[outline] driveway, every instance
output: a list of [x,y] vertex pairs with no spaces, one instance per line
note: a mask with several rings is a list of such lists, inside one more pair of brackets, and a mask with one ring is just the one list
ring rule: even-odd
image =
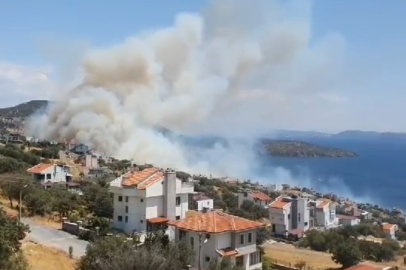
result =
[[40,244],[62,250],[68,253],[69,251],[69,247],[72,246],[73,248],[73,257],[79,258],[85,254],[88,243],[87,241],[81,240],[75,236],[60,230],[47,227],[39,225],[30,220],[26,218],[22,218],[22,223],[29,225],[31,231],[28,235],[26,239],[31,240]]

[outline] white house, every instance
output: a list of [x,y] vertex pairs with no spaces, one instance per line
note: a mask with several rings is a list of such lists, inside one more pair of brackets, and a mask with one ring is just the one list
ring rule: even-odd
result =
[[51,184],[59,182],[70,182],[72,179],[72,174],[70,174],[70,166],[65,165],[51,164],[41,163],[37,165],[28,169],[27,171],[31,176],[34,180],[40,181],[40,183],[45,184]]
[[354,226],[359,224],[360,223],[360,219],[354,216],[342,215],[338,215],[339,224],[343,225],[344,226]]
[[315,218],[315,226],[319,226],[324,228],[327,229],[336,227],[339,225],[339,221],[337,217],[336,216],[336,203],[332,201],[328,200],[322,200],[320,201],[316,201]]
[[131,171],[117,178],[110,183],[110,190],[114,195],[114,228],[118,229],[128,234],[136,233],[143,235],[147,231],[163,227],[169,220],[178,220],[185,217],[188,210],[188,194],[194,192],[194,186],[190,183],[184,183],[179,179],[176,178],[176,172],[169,169],[165,171],[157,168],[148,168],[141,171]]
[[382,225],[382,229],[385,234],[386,237],[390,239],[396,239],[396,235],[395,235],[398,228],[398,225],[396,224],[383,223]]
[[261,253],[256,244],[257,230],[265,225],[261,223],[230,215],[220,211],[213,210],[205,213],[199,212],[195,215],[192,215],[182,220],[169,222],[169,226],[174,230],[175,241],[185,241],[191,245],[196,254],[193,266],[197,268],[200,263],[201,269],[207,269],[211,261],[215,259],[221,260],[222,258],[229,257],[233,263],[247,270],[262,269],[262,262]]
[[268,208],[268,206],[272,201],[272,199],[267,195],[262,192],[258,191],[252,191],[250,192],[244,192],[238,193],[238,206],[240,207],[245,200],[251,201],[255,203],[255,204],[263,207]]
[[191,197],[191,205],[190,209],[200,211],[213,209],[214,207],[214,200],[205,195],[201,193],[196,193],[198,194],[193,194]]
[[310,227],[310,209],[309,200],[305,198],[291,197],[279,197],[273,202],[269,205],[270,220],[272,224],[272,232],[278,235],[287,235],[295,230],[295,234],[299,231],[303,232],[307,231]]

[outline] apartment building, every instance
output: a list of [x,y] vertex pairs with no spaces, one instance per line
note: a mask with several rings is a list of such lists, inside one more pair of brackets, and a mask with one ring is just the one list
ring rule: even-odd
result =
[[167,222],[171,220],[178,220],[185,217],[188,210],[188,203],[189,193],[194,193],[194,186],[190,183],[184,183],[179,179],[176,178],[176,172],[170,169],[164,170],[156,168],[148,168],[141,171],[131,171],[117,178],[110,183],[110,190],[114,195],[114,228],[129,234],[137,233],[143,235],[147,232],[160,228],[165,227]]
[[310,227],[310,209],[309,200],[305,198],[291,197],[279,197],[273,202],[269,206],[270,220],[272,224],[272,232],[278,235],[282,235],[286,236],[295,231],[295,235],[299,231],[306,232]]
[[245,192],[242,192],[238,193],[238,206],[241,206],[244,201],[246,200],[254,202],[256,205],[261,206],[265,208],[268,208],[268,206],[272,201],[272,199],[267,195],[262,192],[258,191],[249,191]]
[[360,219],[355,216],[341,215],[337,215],[338,220],[340,225],[347,226],[354,226],[359,224],[360,223]]
[[200,264],[201,269],[207,269],[211,261],[215,259],[230,258],[231,262],[247,270],[262,269],[262,262],[261,253],[256,244],[257,230],[265,225],[261,223],[253,221],[227,214],[221,211],[215,210],[205,213],[200,212],[195,215],[190,216],[182,220],[167,223],[174,232],[175,241],[185,241],[191,245],[196,254],[193,266],[197,268]]
[[41,163],[28,169],[27,171],[33,179],[45,185],[51,185],[58,182],[70,182],[72,179],[72,175],[70,172],[70,166],[54,164]]

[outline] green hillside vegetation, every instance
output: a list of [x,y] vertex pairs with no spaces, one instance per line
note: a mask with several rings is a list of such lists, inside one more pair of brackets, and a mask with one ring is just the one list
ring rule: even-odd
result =
[[17,105],[12,107],[2,108],[0,110],[0,117],[17,117],[26,118],[33,114],[37,111],[43,109],[44,109],[48,106],[49,102],[50,101],[44,100],[31,100],[31,101]]
[[263,143],[266,150],[265,153],[272,156],[283,157],[300,157],[311,158],[337,157],[355,157],[358,155],[356,153],[348,151],[316,145],[304,142],[298,141],[294,141],[270,140]]

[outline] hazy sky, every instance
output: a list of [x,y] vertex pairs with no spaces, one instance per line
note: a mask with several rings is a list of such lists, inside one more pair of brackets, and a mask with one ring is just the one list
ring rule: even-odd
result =
[[[307,106],[301,106],[273,117],[272,122],[264,121],[264,126],[271,125],[275,128],[327,131],[333,132],[348,129],[355,129],[406,132],[406,90],[406,33],[404,29],[406,22],[406,0],[385,1],[381,0],[342,0],[336,1],[316,0],[312,2],[311,19],[312,41],[331,33],[338,33],[345,42],[345,53],[343,57],[343,70],[338,84],[334,84],[333,90],[320,95],[318,101],[313,100]],[[35,1],[0,1],[0,107],[12,105],[32,99],[41,99],[52,98],[52,93],[56,88],[54,82],[69,78],[64,72],[69,73],[69,66],[73,66],[84,50],[89,47],[106,47],[122,42],[128,37],[143,31],[172,25],[174,16],[180,12],[197,12],[206,6],[208,2],[201,0],[141,1],[59,0],[37,0]],[[62,71],[55,66],[65,66]]]

